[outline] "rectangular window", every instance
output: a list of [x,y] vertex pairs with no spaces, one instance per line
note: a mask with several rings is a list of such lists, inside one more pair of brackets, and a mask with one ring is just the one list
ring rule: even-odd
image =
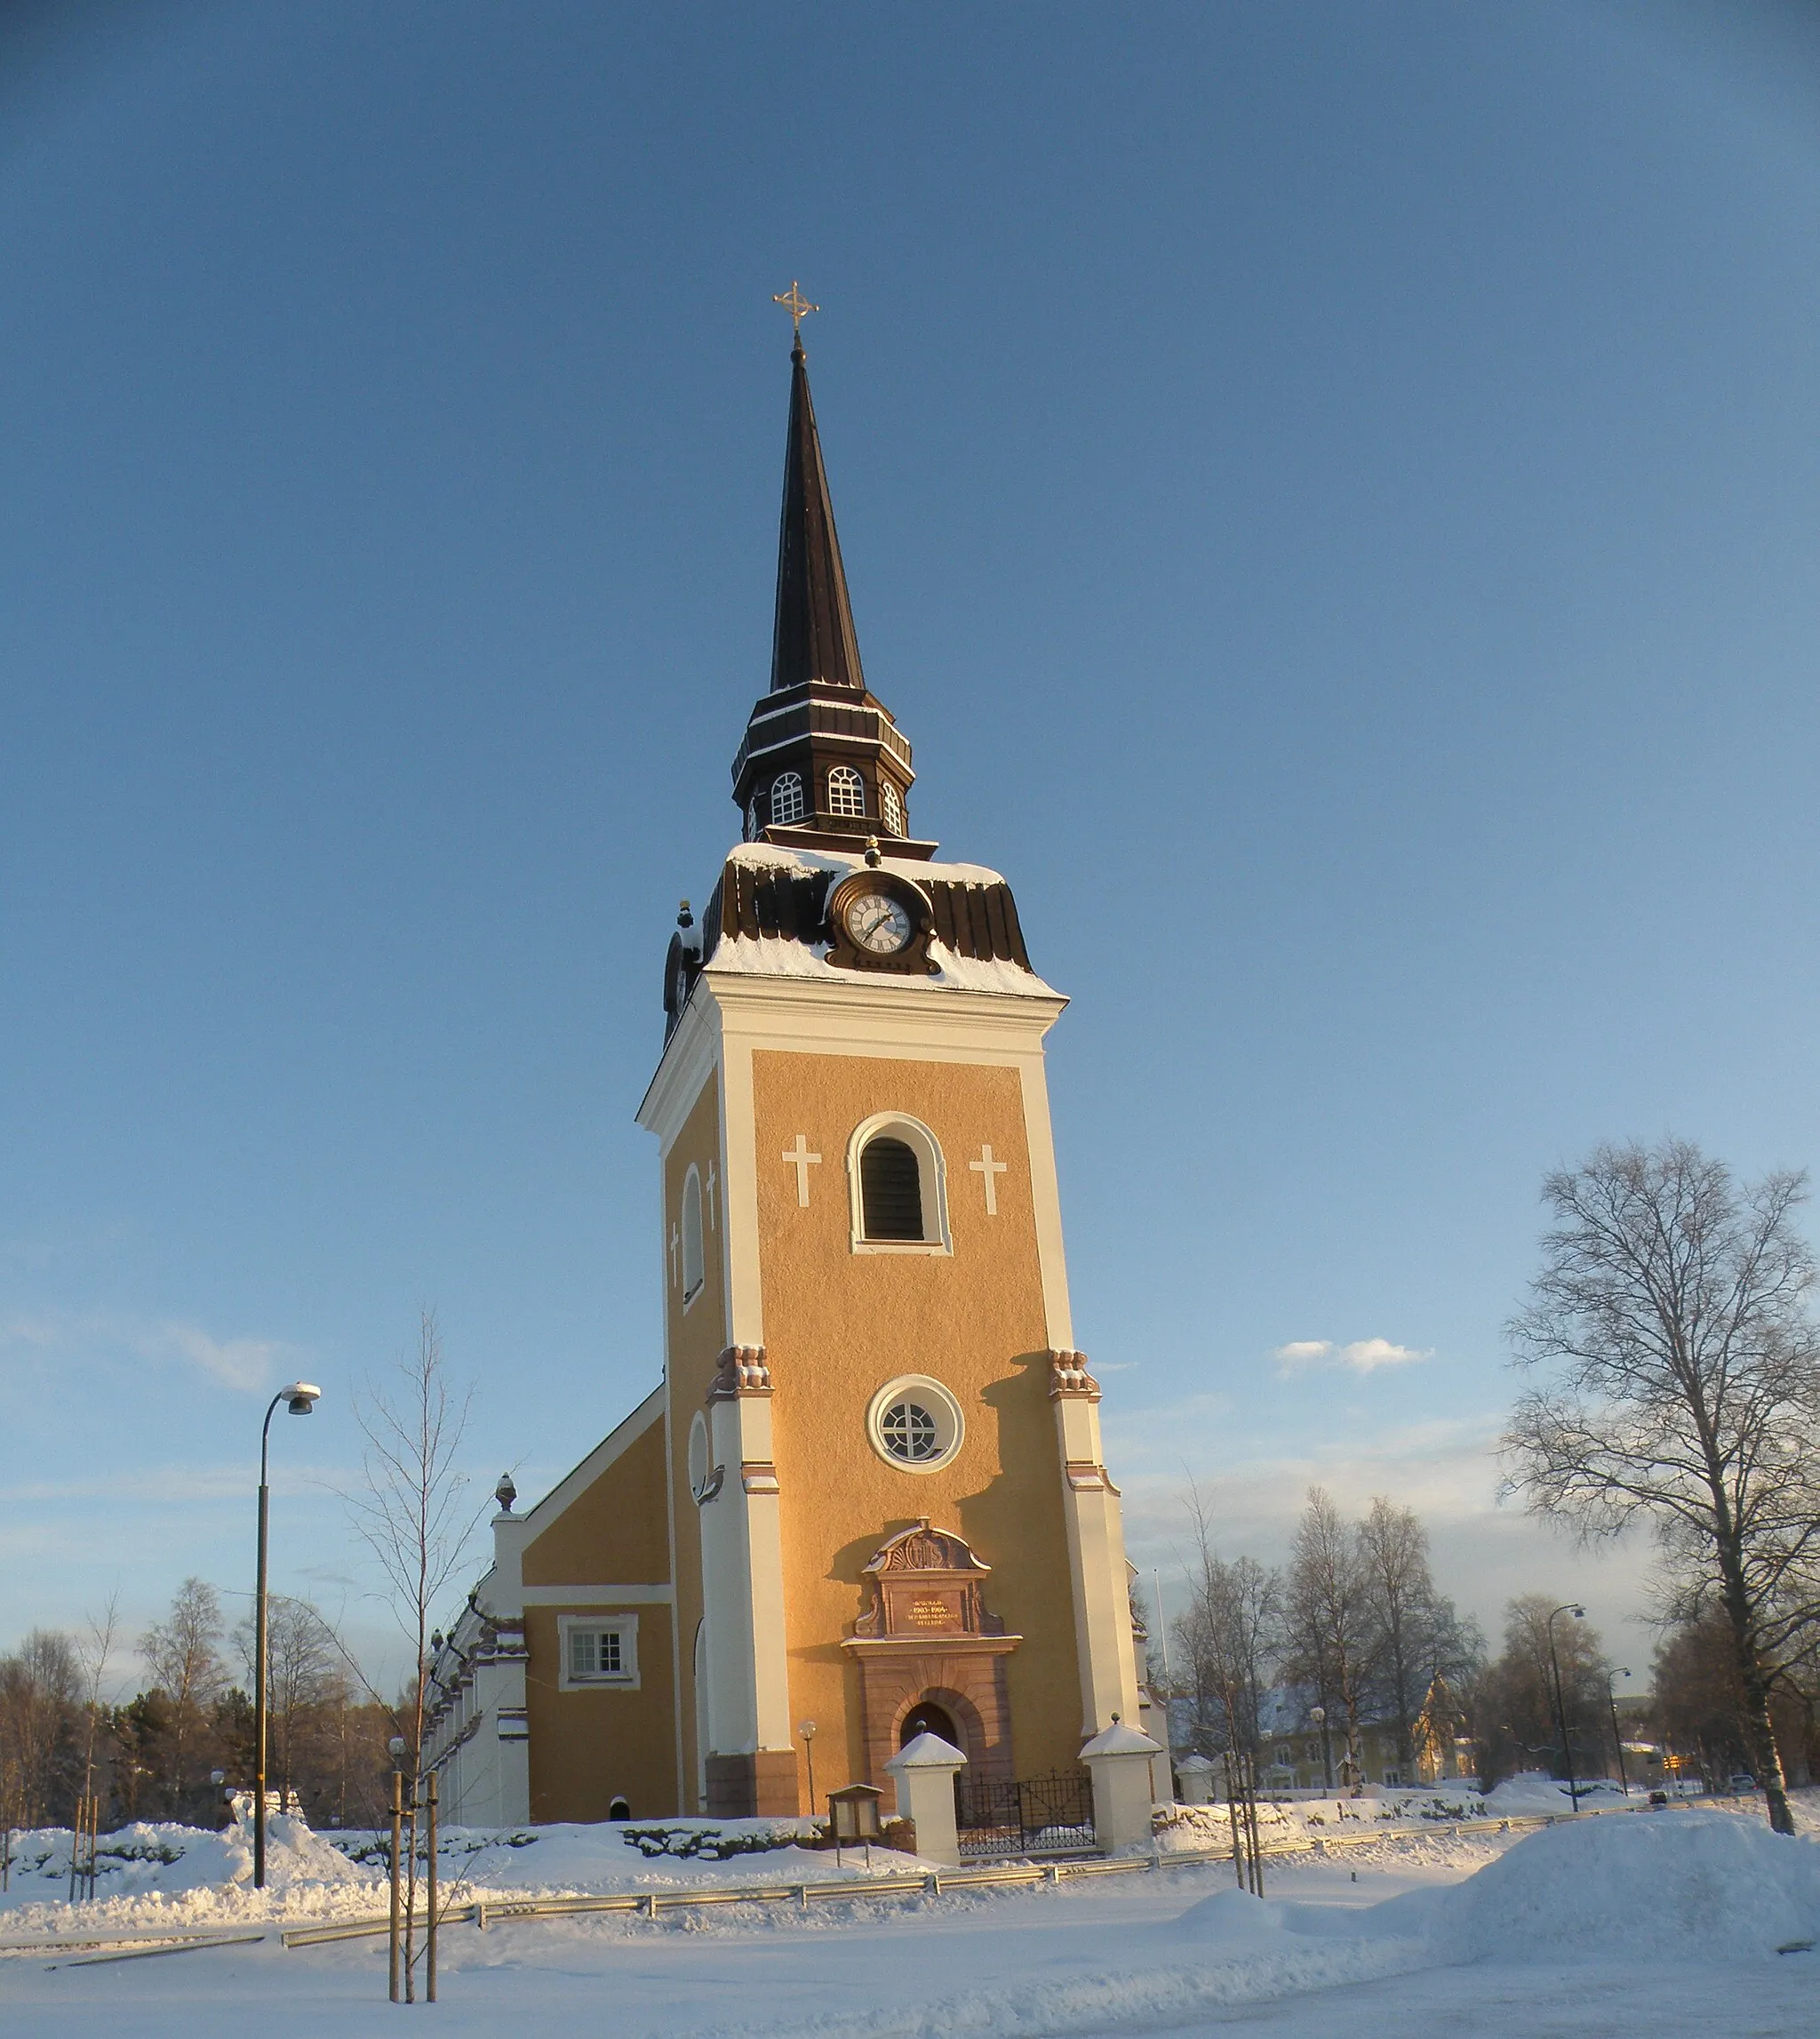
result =
[[635,1690],[638,1684],[636,1656],[636,1615],[605,1617],[559,1616],[561,1637],[561,1689],[571,1690],[606,1686]]

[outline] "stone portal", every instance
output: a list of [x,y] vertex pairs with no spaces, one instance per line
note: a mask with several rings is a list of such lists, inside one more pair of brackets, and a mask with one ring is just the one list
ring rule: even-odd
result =
[[884,1764],[919,1732],[934,1731],[966,1754],[969,1781],[1009,1781],[1015,1776],[1005,1660],[1020,1642],[985,1606],[983,1586],[991,1571],[957,1533],[933,1528],[927,1518],[887,1540],[864,1569],[868,1603],[842,1647],[857,1660],[867,1779],[881,1786],[888,1781]]

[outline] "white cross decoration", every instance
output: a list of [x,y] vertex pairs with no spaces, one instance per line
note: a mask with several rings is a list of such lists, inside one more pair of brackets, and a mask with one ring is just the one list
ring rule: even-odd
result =
[[715,1228],[717,1203],[715,1195],[716,1171],[715,1164],[711,1161],[706,1178],[709,1228]]
[[786,1164],[794,1166],[797,1175],[798,1206],[807,1208],[810,1203],[808,1168],[811,1165],[820,1163],[822,1156],[808,1150],[806,1136],[800,1131],[795,1137],[794,1148],[784,1150],[782,1158]]
[[670,1272],[672,1285],[675,1284],[679,1278],[678,1265],[680,1244],[678,1227],[674,1221],[670,1229],[669,1241]]
[[1008,1164],[994,1159],[992,1147],[988,1143],[982,1146],[980,1158],[969,1162],[969,1169],[982,1175],[986,1214],[990,1217],[997,1216],[995,1176],[1008,1171]]

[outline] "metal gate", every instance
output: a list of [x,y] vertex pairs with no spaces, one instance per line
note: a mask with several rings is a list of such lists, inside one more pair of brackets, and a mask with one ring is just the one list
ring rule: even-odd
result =
[[960,1852],[963,1859],[1088,1852],[1096,1847],[1090,1775],[1083,1770],[1071,1772],[1057,1771],[1031,1779],[999,1783],[956,1777],[956,1803]]

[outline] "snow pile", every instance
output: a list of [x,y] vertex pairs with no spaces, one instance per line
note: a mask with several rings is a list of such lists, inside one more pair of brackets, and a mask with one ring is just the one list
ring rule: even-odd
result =
[[32,1830],[14,1835],[8,1890],[0,1895],[0,1910],[11,1929],[60,1930],[78,1918],[89,1928],[103,1923],[121,1928],[163,1925],[175,1919],[218,1921],[274,1912],[346,1909],[350,1896],[368,1909],[378,1875],[313,1832],[299,1817],[275,1816],[267,1821],[267,1891],[251,1891],[252,1852],[251,1831],[237,1826],[218,1832],[169,1823],[137,1822],[97,1838],[95,1899],[72,1907],[68,1900],[71,1836],[67,1827]]
[[[1820,1845],[1776,1835],[1759,1820],[1730,1813],[1675,1810],[1577,1822],[1535,1833],[1439,1899],[1433,1923],[1456,1947],[1470,1956],[1503,1961],[1556,1958],[1702,1961],[1760,1955],[1797,1941],[1820,1939]],[[1389,1915],[1428,1899],[1423,1893],[1380,1907]]]
[[[1568,1813],[1575,1809],[1567,1783],[1542,1772],[1530,1771],[1505,1779],[1481,1801],[1484,1811],[1493,1817],[1513,1818]],[[1580,1810],[1646,1801],[1648,1792],[1634,1787],[1627,1798],[1616,1780],[1581,1780],[1577,1787]]]

